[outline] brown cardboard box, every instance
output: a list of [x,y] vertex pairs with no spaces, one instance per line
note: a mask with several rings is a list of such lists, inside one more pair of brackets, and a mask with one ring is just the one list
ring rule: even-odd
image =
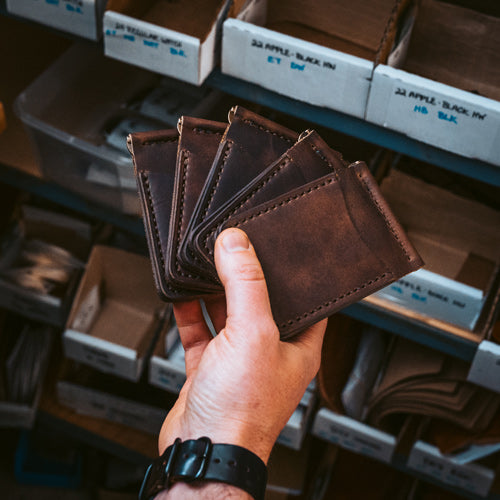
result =
[[484,14],[471,9],[436,0],[425,0],[420,4],[403,69],[421,76],[500,101],[500,53],[498,49],[500,42],[500,18]]
[[362,0],[336,1],[324,0],[315,3],[313,9],[307,0],[268,0],[268,16],[266,27],[280,32],[350,54],[374,61],[379,50],[386,50],[385,45],[393,43],[395,36],[395,15],[407,5],[410,1],[396,2],[392,0],[373,0],[369,2]]
[[381,189],[387,201],[407,232],[425,262],[423,269],[409,275],[374,295],[433,319],[447,322],[473,332],[481,322],[481,315],[487,315],[489,311],[483,310],[490,296],[494,295],[500,260],[500,213],[475,201],[466,199],[394,169],[382,182]]
[[139,380],[144,363],[160,330],[169,326],[165,312],[170,307],[159,300],[154,287],[148,258],[119,249],[97,245],[93,249],[84,275],[82,279],[70,313],[64,334],[64,346],[66,356],[105,372],[112,373],[133,380]]

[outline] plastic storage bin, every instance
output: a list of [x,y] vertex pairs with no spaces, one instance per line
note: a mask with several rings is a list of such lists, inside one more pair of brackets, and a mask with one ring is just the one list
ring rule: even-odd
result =
[[[26,126],[34,142],[44,177],[80,195],[86,199],[111,207],[127,214],[139,214],[140,210],[135,183],[132,160],[126,148],[126,135],[132,132],[175,127],[178,116],[192,112],[209,113],[216,100],[209,91],[197,89],[199,100],[207,99],[209,106],[194,105],[189,86],[105,57],[97,48],[82,44],[75,44],[58,59],[27,88],[17,98],[15,104],[16,112]],[[155,103],[159,109],[167,100],[171,109],[170,113],[154,113],[150,106]]]

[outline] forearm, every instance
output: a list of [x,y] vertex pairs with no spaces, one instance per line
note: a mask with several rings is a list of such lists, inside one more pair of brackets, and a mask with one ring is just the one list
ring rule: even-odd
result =
[[196,500],[253,500],[251,496],[239,488],[222,483],[213,483],[208,482],[198,484],[178,483],[174,484],[169,491],[161,492],[154,500],[184,500],[188,498],[196,498]]

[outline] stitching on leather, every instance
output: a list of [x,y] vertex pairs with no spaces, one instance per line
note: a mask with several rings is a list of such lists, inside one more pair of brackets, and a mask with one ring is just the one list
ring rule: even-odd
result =
[[173,142],[177,142],[178,138],[179,137],[175,137],[171,138],[167,138],[169,139],[162,138],[164,139],[148,140],[143,141],[140,143],[144,146],[152,145],[157,144],[169,143]]
[[[153,222],[154,230],[153,236],[155,239],[157,245],[160,250],[159,254],[161,266],[162,266],[163,274],[165,274],[165,264],[163,254],[161,250],[161,246],[159,234],[159,230],[157,222],[156,214],[154,208],[150,187],[148,176],[145,172],[141,172],[141,177],[143,180],[143,184],[146,190],[147,200],[144,200],[148,203],[151,214],[151,218]],[[170,285],[163,281],[163,285],[171,291],[176,293],[179,291]]]
[[386,272],[377,277],[368,281],[362,285],[358,286],[351,290],[342,294],[337,297],[326,302],[317,307],[298,316],[284,323],[279,324],[277,328],[282,328],[293,325],[295,323],[302,321],[306,319],[310,316],[319,312],[323,309],[328,307],[337,302],[344,299],[357,292],[373,284],[391,274],[392,273]]
[[274,210],[279,207],[284,206],[302,197],[306,196],[314,191],[318,190],[336,181],[336,178],[330,178],[320,183],[310,187],[304,191],[293,196],[289,197],[284,200],[254,214],[248,216],[235,224],[235,227],[258,217]]
[[243,122],[260,130],[264,131],[280,138],[290,143],[295,142],[294,140],[290,138],[271,130],[267,128],[262,125],[260,125],[252,120],[248,119],[242,119]]
[[214,130],[197,127],[196,127],[192,129],[193,132],[201,134],[210,134],[223,136],[223,133],[219,131],[214,131]]
[[222,223],[226,221],[230,217],[237,211],[241,208],[256,195],[258,191],[264,187],[267,184],[284,168],[292,161],[290,157],[286,155],[282,162],[279,165],[279,166],[264,179],[243,199],[241,201],[238,206],[233,209],[221,222]]
[[[218,227],[225,222],[247,203],[252,197],[274,177],[286,166],[293,160],[289,157],[287,154],[282,163],[267,177],[252,190],[239,204],[218,223],[218,226],[208,233],[204,240],[205,249],[208,249],[208,242],[218,230]],[[332,169],[335,174],[335,179],[338,180],[338,176],[336,168],[327,159],[319,149],[309,142],[308,144],[312,149],[327,166]],[[209,252],[211,256],[213,252]]]
[[204,240],[205,248],[209,247],[208,246],[208,240],[211,239],[222,223],[223,224],[225,222],[246,203],[251,200],[252,197],[274,177],[286,166],[290,163],[291,159],[287,156],[286,156],[280,165],[271,173],[256,186],[240,203],[219,222],[217,227],[212,229],[206,236]]
[[[183,202],[180,204],[178,221],[177,225],[177,229],[176,248],[178,248],[180,244],[180,236],[182,227],[183,217],[185,205],[185,192],[186,184],[189,162],[189,155],[187,151],[183,150],[181,151],[182,159],[183,171],[181,189],[180,197]],[[192,277],[191,275],[185,274],[182,270],[178,260],[176,260],[176,268],[183,276],[187,276]]]
[[[304,191],[286,199],[267,208],[249,216],[242,220],[237,222],[234,227],[236,227],[248,221],[256,218],[280,207],[288,204],[295,200],[307,195],[314,191],[326,186],[332,183],[337,181],[336,175],[335,178],[331,178],[313,186],[312,186]],[[208,255],[213,255],[213,250],[207,248],[208,246],[208,238],[214,233],[212,232],[205,240],[205,250],[210,254]],[[219,229],[221,225],[227,219],[224,219],[215,229],[216,232]]]
[[218,171],[215,183],[212,188],[203,213],[203,218],[205,218],[211,205],[217,189],[221,179],[222,173],[226,165],[226,163],[230,153],[230,151],[233,145],[233,141],[227,140],[225,146],[224,155]]
[[314,144],[308,143],[314,152],[314,153],[318,155],[321,160],[322,160],[334,171],[336,176],[337,176],[337,170],[336,168],[324,155]]
[[382,207],[374,196],[370,187],[364,178],[362,174],[358,172],[357,175],[360,180],[369,194],[372,201],[380,213],[383,217],[386,226],[390,231],[402,250],[406,257],[408,261],[411,261],[411,257],[408,253],[406,248],[390,221]]

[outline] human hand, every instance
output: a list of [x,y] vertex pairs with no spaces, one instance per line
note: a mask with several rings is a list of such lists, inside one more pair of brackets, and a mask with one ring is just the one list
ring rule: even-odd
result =
[[266,464],[276,439],[300,401],[308,385],[319,369],[322,342],[327,320],[321,321],[290,341],[281,342],[278,329],[273,319],[263,272],[254,250],[245,233],[238,229],[227,229],[219,235],[215,247],[215,263],[226,296],[206,301],[208,311],[219,334],[213,338],[206,324],[198,300],[174,304],[174,311],[185,354],[187,379],[177,401],[165,420],[159,438],[160,454],[178,437],[184,440],[207,436],[215,443],[226,443],[238,445],[248,449],[260,457]]

